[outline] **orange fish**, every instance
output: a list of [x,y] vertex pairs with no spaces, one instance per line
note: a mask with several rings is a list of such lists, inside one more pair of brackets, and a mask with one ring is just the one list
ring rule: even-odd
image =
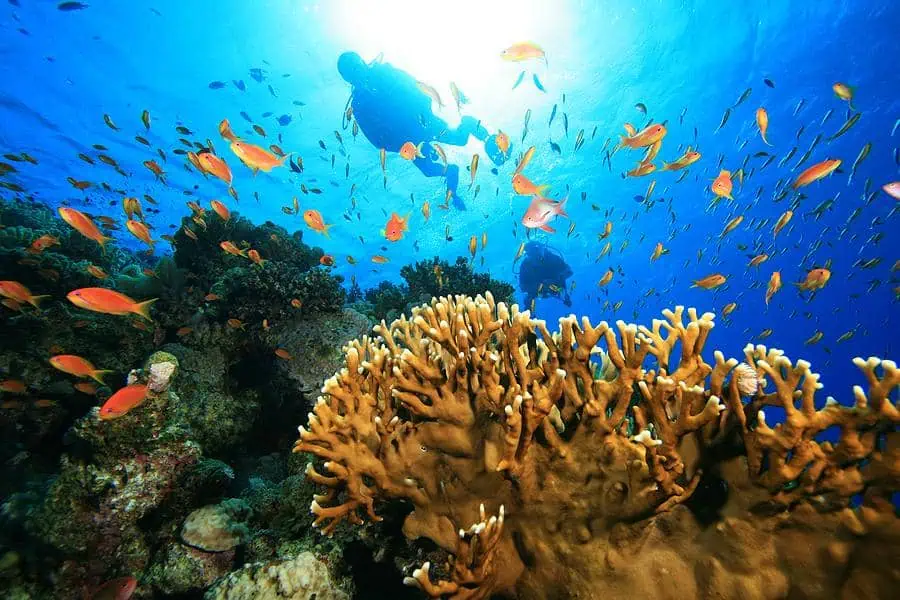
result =
[[831,174],[840,166],[842,161],[839,159],[828,159],[812,166],[801,173],[791,186],[795,189],[808,185]]
[[512,62],[520,62],[532,59],[543,59],[546,66],[547,62],[546,52],[540,46],[533,42],[528,41],[516,43],[512,45],[501,52],[500,57],[504,60]]
[[829,269],[823,268],[814,268],[808,272],[804,281],[794,284],[802,291],[815,291],[823,288],[830,279],[831,273]]
[[760,133],[761,137],[765,144],[772,146],[772,145],[767,139],[767,132],[769,121],[767,111],[761,107],[756,110],[756,120]]
[[54,356],[49,359],[50,364],[55,368],[65,373],[83,378],[91,378],[97,381],[101,384],[105,384],[102,377],[114,371],[96,369],[90,361],[76,355],[61,354]]
[[655,171],[656,168],[654,164],[649,162],[639,162],[637,166],[632,170],[627,172],[626,175],[630,177],[635,177],[644,176]]
[[335,263],[335,260],[333,256],[328,254],[324,254],[319,261],[323,266],[333,267]]
[[220,300],[220,296],[214,293],[208,293],[204,298],[205,301],[215,301]]
[[774,271],[771,276],[769,280],[765,297],[765,302],[767,306],[770,300],[774,294],[780,290],[782,286],[781,276],[779,271]]
[[139,406],[146,400],[148,393],[148,386],[143,384],[134,384],[123,387],[116,392],[101,406],[98,417],[102,420],[109,420],[121,417],[133,409]]
[[716,273],[695,281],[691,287],[699,287],[703,289],[714,289],[724,284],[727,279],[724,275]]
[[0,296],[22,304],[28,303],[39,309],[39,301],[51,296],[47,295],[33,295],[28,288],[16,281],[5,280],[0,282]]
[[773,229],[773,238],[789,223],[793,215],[793,211],[787,210],[780,216],[775,225]]
[[26,251],[31,254],[38,254],[42,252],[47,248],[54,245],[60,245],[58,238],[48,234],[40,237],[33,241],[30,247]]
[[16,312],[21,312],[22,308],[22,304],[17,301],[10,298],[4,298],[0,303],[7,308]]
[[226,322],[227,326],[233,329],[239,329],[237,328],[244,329],[246,324],[238,319],[234,318],[229,318]]
[[402,237],[404,232],[408,230],[408,224],[409,214],[405,217],[401,217],[396,213],[392,213],[390,218],[386,224],[385,229],[381,230],[381,234],[388,240],[392,242],[398,242]]
[[211,152],[201,152],[196,155],[197,163],[203,171],[212,175],[218,178],[230,186],[233,178],[232,173],[230,169],[224,160]]
[[232,152],[248,167],[255,172],[260,171],[268,172],[272,169],[276,167],[282,166],[288,155],[279,157],[259,146],[241,141],[234,141],[231,145]]
[[158,180],[163,180],[164,172],[158,163],[154,160],[145,160],[142,164],[155,175]]
[[406,141],[401,147],[399,151],[400,156],[405,159],[411,161],[417,158],[425,158],[421,151],[424,142],[420,142],[417,146],[410,141]]
[[181,337],[183,337],[189,334],[194,330],[190,327],[185,326],[180,328],[176,331],[176,336]]
[[136,213],[139,217],[141,221],[144,219],[142,208],[139,200],[133,197],[123,198],[123,208],[127,218],[132,219]]
[[712,191],[716,197],[724,197],[733,201],[732,193],[733,185],[730,172],[726,170],[721,170],[719,175],[716,177],[711,186]]
[[293,356],[286,350],[282,348],[275,349],[275,355],[280,358],[284,360],[292,360]]
[[236,256],[247,258],[246,251],[238,248],[233,242],[229,241],[222,241],[219,246],[227,253]]
[[614,150],[617,150],[622,147],[626,147],[634,149],[651,146],[663,139],[667,132],[666,127],[661,124],[652,124],[638,133],[631,124],[627,123],[624,126],[628,135],[620,135],[620,141]]
[[374,255],[371,259],[372,262],[378,264],[385,264],[389,262],[388,258],[382,255]]
[[0,392],[4,392],[16,394],[24,394],[27,388],[23,381],[19,380],[12,380],[8,380],[0,381]]
[[425,220],[426,221],[430,220],[429,219],[431,214],[430,205],[428,201],[425,201],[422,207],[422,213]]
[[107,278],[108,274],[100,267],[92,264],[86,267],[85,271],[93,276],[98,278],[102,280]]
[[329,237],[329,228],[333,226],[333,224],[325,224],[321,214],[318,210],[310,209],[303,212],[303,218],[306,224],[314,231]]
[[146,224],[140,221],[129,219],[126,223],[126,227],[136,238],[146,243],[150,246],[150,250],[153,251],[155,243],[155,240],[151,239],[149,230]]
[[229,220],[231,215],[229,209],[221,202],[217,200],[212,200],[210,203],[212,208],[216,213],[219,217],[225,221]]
[[105,243],[112,239],[103,235],[92,220],[86,215],[78,210],[66,207],[60,207],[58,211],[62,219],[80,233],[89,239],[96,241],[105,251]]
[[250,249],[247,254],[247,258],[248,258],[254,263],[262,267],[266,261],[262,258],[258,251],[254,249]]
[[234,134],[231,128],[229,120],[226,118],[221,121],[218,127],[218,130],[221,136],[226,140],[230,142],[238,141],[239,138]]
[[498,148],[504,156],[508,154],[510,146],[510,139],[508,135],[500,130],[495,137],[495,142]]
[[550,189],[550,185],[536,185],[521,173],[516,173],[512,179],[512,185],[514,190],[518,195],[533,196],[546,196]]
[[302,308],[302,303],[303,302],[298,299],[295,298],[291,300],[291,306],[296,309],[298,309]]
[[85,394],[92,395],[96,394],[97,390],[97,386],[90,382],[81,382],[74,384],[74,388],[78,391]]
[[122,316],[130,314],[136,314],[152,322],[149,311],[151,306],[158,298],[154,298],[143,302],[138,302],[127,296],[116,291],[104,288],[80,288],[69,293],[67,297],[74,305],[87,310],[108,314]]
[[662,171],[676,171],[687,167],[695,163],[701,158],[701,154],[688,147],[684,154],[673,162],[671,163],[663,163]]
[[769,258],[768,254],[763,253],[753,257],[749,262],[748,266],[753,267],[757,267],[767,260]]

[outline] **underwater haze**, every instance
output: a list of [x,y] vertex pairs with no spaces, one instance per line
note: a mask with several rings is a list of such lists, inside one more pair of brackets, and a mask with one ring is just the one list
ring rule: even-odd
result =
[[[132,195],[151,194],[160,212],[148,217],[157,236],[179,226],[187,200],[220,199],[256,223],[268,219],[290,230],[306,228],[301,217],[280,211],[298,196],[301,210],[315,208],[332,227],[329,240],[304,232],[335,258],[337,272],[367,288],[398,276],[399,266],[421,258],[467,256],[470,235],[487,234],[488,244],[475,258],[476,265],[499,278],[516,281],[515,248],[529,236],[559,250],[573,270],[571,308],[552,298],[538,298],[535,312],[549,321],[570,313],[606,319],[649,320],[676,302],[719,313],[730,301],[738,304],[716,333],[733,354],[771,328],[767,342],[828,369],[823,380],[836,395],[845,393],[854,355],[891,355],[891,332],[898,328],[892,228],[896,201],[879,189],[898,177],[896,123],[900,115],[896,75],[887,58],[900,53],[893,27],[900,18],[900,7],[891,2],[743,3],[739,9],[720,2],[498,2],[482,8],[477,3],[337,2],[92,2],[82,10],[60,11],[52,3],[20,1],[5,6],[2,148],[7,152],[27,152],[39,160],[11,178],[37,200],[98,213],[119,213],[109,203],[122,197],[96,188],[103,181]],[[470,101],[460,113],[477,118],[492,133],[507,132],[513,158],[535,145],[528,179],[550,185],[552,197],[569,196],[568,219],[557,219],[554,234],[524,229],[520,221],[530,201],[510,187],[516,158],[495,169],[474,137],[464,147],[447,147],[448,159],[462,167],[460,195],[467,210],[440,210],[446,188],[439,178],[427,179],[395,153],[388,156],[384,189],[378,149],[341,125],[350,89],[335,66],[343,51],[356,51],[368,62],[378,57],[436,88],[445,104],[436,114],[452,125],[460,120],[448,86],[453,81]],[[668,131],[658,160],[672,162],[690,145],[703,156],[686,174],[663,172],[623,178],[642,156],[629,149],[605,159],[628,123],[666,122]],[[272,141],[304,163],[302,175],[283,168],[255,176],[232,156],[215,128],[226,117],[239,136],[267,148]],[[184,166],[175,125],[189,128],[189,140],[211,141],[231,165],[240,203],[229,198],[223,184]],[[836,157],[843,171],[796,194],[778,194],[805,167]],[[506,62],[500,51],[520,40],[540,41],[548,61]],[[745,173],[730,201],[714,203],[710,184],[721,168]],[[828,261],[834,278],[816,294],[800,294],[791,286]],[[828,140],[855,112],[831,90],[837,81],[854,87],[859,122],[840,138]],[[122,165],[123,177],[104,164],[87,165],[76,156],[99,142]],[[378,235],[391,212],[410,214],[409,231],[395,244]],[[693,281],[717,272],[727,275],[727,284],[713,291],[690,287]],[[770,148],[762,142],[753,116],[759,106],[768,111]],[[764,296],[770,273],[780,271],[785,286],[766,307]],[[795,218],[776,239],[771,233],[776,219],[790,208]],[[167,174],[165,185],[141,164],[147,159],[159,161]],[[610,252],[599,258],[605,221],[613,221]],[[850,181],[851,166],[867,142],[873,147]],[[721,241],[722,227],[739,214],[745,221]],[[65,182],[69,176],[95,184],[82,193]],[[482,154],[474,186],[469,185],[469,161]],[[137,249],[140,244],[125,231],[116,236],[118,244]],[[765,252],[771,257],[758,268],[747,268],[750,257]],[[596,285],[609,267],[616,275],[604,289]],[[836,201],[819,216],[812,211],[828,198]],[[669,253],[649,262],[658,241]],[[824,336],[815,347],[802,344],[820,330]],[[141,111],[150,112],[150,132],[140,123]],[[819,142],[801,166],[797,164],[819,135]],[[387,256],[389,264],[372,265],[374,254]],[[102,116],[109,115],[121,130],[107,128]],[[425,201],[433,210],[427,221],[420,211]],[[575,137],[583,131],[584,146],[574,151]],[[656,185],[649,200],[642,199],[652,181]],[[323,193],[301,194],[300,184]],[[522,70],[526,80],[512,88]],[[134,142],[142,134],[151,146]]]
[[[221,392],[263,409],[245,428],[222,433],[221,449],[207,454],[233,465],[243,438],[258,456],[281,452],[309,409],[284,401],[298,384],[311,405],[331,366],[266,385],[306,356],[272,331],[308,310],[311,335],[338,348],[384,318],[389,322],[426,298],[413,291],[502,294],[553,326],[569,314],[599,321],[649,324],[679,304],[715,314],[714,349],[742,358],[746,344],[764,344],[810,362],[824,384],[818,406],[829,396],[850,407],[865,377],[852,362],[856,356],[897,360],[900,319],[900,75],[900,2],[885,0],[758,1],[668,0],[386,0],[4,1],[0,9],[0,213],[1,279],[23,283],[51,317],[40,326],[38,310],[11,292],[0,319],[0,380],[23,383],[28,400],[12,385],[0,392],[2,431],[38,431],[4,441],[10,473],[3,496],[48,489],[77,419],[131,380],[127,374],[163,345],[216,346],[218,330],[270,341],[235,353],[224,343]],[[53,382],[63,377],[45,362],[63,350],[116,373],[73,405]],[[103,286],[155,304],[118,310],[105,299],[89,318],[69,290]],[[148,582],[144,575],[135,597],[179,597],[202,589]],[[127,561],[113,573],[92,567],[71,580],[92,587],[136,572]],[[71,208],[111,239],[102,251],[82,228],[60,218],[59,208]],[[59,407],[51,420],[30,416],[39,397]],[[351,307],[365,317],[358,327],[351,319],[326,316]],[[95,320],[136,313],[110,330]],[[39,235],[55,236],[49,247],[34,249]],[[15,551],[34,531],[3,546]],[[227,420],[209,408],[207,425]],[[248,466],[235,482],[257,477]],[[131,596],[127,580],[116,597]],[[236,408],[226,422],[244,419]],[[33,574],[48,566],[30,562]]]

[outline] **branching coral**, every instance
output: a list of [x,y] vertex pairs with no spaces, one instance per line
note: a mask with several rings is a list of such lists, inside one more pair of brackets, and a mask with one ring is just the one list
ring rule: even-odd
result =
[[[516,306],[495,303],[489,292],[485,297],[436,298],[389,325],[375,327],[376,338],[363,337],[346,346],[347,366],[327,381],[295,448],[325,461],[307,468],[307,477],[327,490],[311,503],[316,526],[330,534],[341,521],[380,520],[375,502],[400,498],[413,506],[402,527],[408,538],[428,538],[456,557],[432,580],[428,562],[406,579],[434,598],[478,599],[513,590],[525,570],[539,569],[557,585],[562,577],[559,562],[573,546],[607,535],[617,523],[634,522],[670,510],[692,497],[717,444],[737,430],[745,441],[750,481],[768,490],[774,502],[786,505],[807,499],[819,504],[824,495],[836,506],[848,507],[850,496],[863,491],[882,496],[897,488],[900,471],[896,444],[885,446],[885,436],[896,436],[897,410],[887,397],[900,381],[900,375],[892,361],[857,360],[869,382],[869,395],[856,388],[857,406],[848,409],[832,402],[817,412],[813,402],[819,379],[802,360],[795,367],[775,349],[748,348],[746,365],[715,352],[715,365],[706,364],[702,355],[714,318],[679,306],[649,328],[617,322],[615,328],[564,317],[557,333]],[[760,414],[764,405],[780,405],[788,411],[786,423],[770,428]],[[597,346],[602,341],[616,377],[595,378]],[[842,429],[838,444],[817,443],[814,436],[834,424]],[[774,382],[775,392],[763,393],[767,378]],[[496,517],[486,519],[485,504]]]

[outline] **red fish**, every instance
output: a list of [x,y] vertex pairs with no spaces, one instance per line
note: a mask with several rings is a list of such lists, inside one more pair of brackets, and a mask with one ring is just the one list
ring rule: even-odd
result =
[[133,594],[137,586],[137,579],[129,576],[111,580],[101,585],[91,596],[91,600],[129,600]]
[[534,196],[530,205],[522,219],[522,224],[528,228],[537,228],[552,234],[556,230],[549,226],[549,222],[557,216],[569,217],[565,210],[566,198],[559,202],[555,202],[549,199],[537,195]]
[[104,403],[100,409],[99,416],[101,420],[111,420],[122,416],[126,414],[134,408],[140,405],[146,400],[148,391],[147,385],[141,384],[132,384],[120,389],[116,392]]

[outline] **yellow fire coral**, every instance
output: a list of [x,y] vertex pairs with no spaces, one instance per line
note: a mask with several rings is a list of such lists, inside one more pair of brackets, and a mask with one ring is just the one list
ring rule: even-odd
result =
[[[319,467],[308,465],[307,476],[326,490],[311,503],[316,526],[330,534],[341,521],[379,520],[375,502],[401,499],[413,506],[402,527],[408,539],[428,538],[454,557],[446,564],[424,564],[405,579],[433,598],[476,599],[516,592],[521,597],[578,597],[579,589],[593,595],[613,564],[612,549],[624,530],[676,509],[694,494],[707,472],[727,479],[737,455],[749,485],[764,495],[742,494],[744,509],[766,504],[773,513],[803,503],[830,510],[847,509],[851,496],[866,492],[866,504],[897,529],[896,518],[881,500],[900,487],[900,450],[896,430],[900,416],[888,396],[900,383],[900,372],[892,361],[856,360],[869,382],[869,395],[855,387],[856,406],[844,407],[830,400],[818,411],[814,403],[819,378],[803,360],[794,365],[777,350],[748,346],[744,364],[715,352],[715,365],[706,364],[702,355],[714,317],[678,306],[648,328],[617,321],[616,327],[564,318],[557,333],[516,306],[497,304],[487,296],[440,298],[413,310],[412,317],[375,327],[376,337],[352,341],[346,348],[346,367],[327,381],[294,449],[323,459]],[[786,422],[770,428],[764,417],[764,406],[784,407]],[[842,430],[838,444],[818,443],[814,437],[833,425]],[[599,555],[593,562],[584,562],[586,548]],[[857,535],[868,529],[857,519]]]

